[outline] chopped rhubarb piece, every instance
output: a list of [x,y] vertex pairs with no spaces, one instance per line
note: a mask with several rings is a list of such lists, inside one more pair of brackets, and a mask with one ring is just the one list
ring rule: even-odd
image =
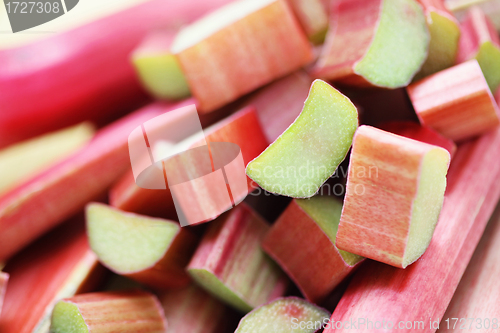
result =
[[87,120],[93,120],[103,123],[115,118],[132,107],[141,105],[147,100],[129,59],[130,54],[141,40],[152,30],[166,25],[176,29],[178,24],[189,23],[207,12],[229,2],[229,0],[189,0],[177,1],[151,0],[66,32],[49,37],[32,44],[12,49],[0,50],[0,132],[0,147]]
[[4,270],[11,275],[5,297],[3,310],[0,316],[0,327],[2,332],[30,333],[35,332],[48,332],[50,323],[50,312],[57,301],[64,297],[70,297],[78,293],[90,291],[98,286],[105,274],[104,268],[100,265],[94,253],[90,250],[81,220],[71,220],[36,242],[11,259]]
[[350,148],[353,136],[358,124],[358,114],[356,108],[349,99],[325,82],[317,79],[312,85],[310,92],[300,115],[290,127],[272,144],[259,156],[247,165],[247,175],[266,191],[292,197],[301,198],[313,196],[324,182],[334,173],[338,166],[345,158]]
[[0,195],[11,189],[52,165],[55,164],[86,144],[92,137],[94,133],[93,127],[88,123],[82,123],[82,124],[38,137],[16,144],[0,151],[0,174],[9,176],[0,178]]
[[265,252],[269,254],[283,269],[297,285],[307,299],[315,303],[322,302],[329,294],[354,268],[364,258],[344,251],[338,250],[335,245],[335,240],[342,209],[342,205],[336,198],[324,196],[317,196],[310,199],[294,199],[287,208],[273,225],[263,241],[262,246]]
[[455,143],[451,140],[446,138],[432,129],[414,122],[407,121],[405,122],[395,122],[385,123],[379,126],[380,129],[402,136],[419,141],[427,143],[433,145],[439,146],[447,150],[452,158],[456,151],[457,147]]
[[6,289],[9,278],[9,274],[2,272],[0,272],[0,313],[1,315],[3,303]]
[[[244,163],[246,164],[261,153],[267,146],[267,141],[263,133],[254,108],[248,107],[204,130],[205,138],[206,142],[231,142],[236,144],[240,147]],[[156,216],[175,216],[174,209],[174,205],[169,188],[162,190],[155,190],[143,189],[135,184],[133,174],[129,172],[111,189],[110,198],[111,205],[122,210]],[[198,204],[190,198],[190,209],[193,209],[193,204]],[[175,128],[176,122],[164,125]],[[248,181],[250,190],[255,186]],[[200,145],[197,141],[193,146]],[[203,201],[208,202],[206,196]],[[217,216],[224,212],[220,211]],[[252,140],[247,139],[252,136]]]
[[286,277],[276,264],[261,250],[260,244],[269,228],[267,224],[244,204],[240,205],[210,224],[207,232],[201,242],[188,267],[188,272],[198,284],[223,301],[240,311],[247,312],[258,306],[283,295],[288,284]]
[[209,112],[232,101],[245,94],[276,79],[300,68],[313,60],[312,48],[286,2],[282,0],[238,0],[217,10],[182,30],[177,36],[171,48],[172,53],[176,55],[186,76],[192,94],[196,97],[201,112]]
[[180,99],[190,96],[190,91],[185,76],[176,57],[170,51],[170,47],[174,37],[172,32],[162,30],[153,33],[147,37],[137,49],[132,53],[132,61],[145,89],[150,93],[157,98],[171,100]]
[[65,333],[69,332],[82,333],[111,333],[115,332],[126,333],[148,332],[149,333],[167,333],[167,322],[160,304],[155,295],[142,291],[130,291],[128,292],[104,292],[84,294],[61,300],[56,304],[52,313],[51,324],[50,329],[52,333]]
[[313,71],[315,75],[325,79],[339,81],[348,84],[394,88],[406,86],[420,69],[427,56],[430,37],[422,7],[415,0],[337,0],[332,2],[332,9],[333,17],[323,50],[317,65]]
[[472,60],[434,74],[411,85],[407,89],[410,98],[421,123],[434,129],[446,137],[455,141],[461,141],[482,134],[495,128],[500,124],[500,111],[485,80],[482,72],[476,60]]
[[86,210],[87,230],[90,245],[103,265],[116,273],[130,278],[156,289],[162,289],[186,286],[191,281],[185,270],[196,247],[197,239],[189,230],[180,227],[177,222],[143,216],[130,213],[126,213],[103,204],[93,203],[88,205]]
[[442,207],[446,185],[446,176],[451,156],[445,149],[383,131],[370,126],[361,126],[356,133],[351,154],[345,200],[335,243],[339,249],[353,253],[398,267],[405,268],[419,258],[426,250],[431,240]]
[[287,0],[294,12],[306,34],[309,38],[309,40],[316,44],[320,44],[323,42],[327,32],[329,23],[329,18],[328,9],[325,5],[325,2],[321,0]]
[[446,7],[460,20],[458,21],[463,21],[467,15],[469,10],[472,6],[476,6],[482,9],[488,16],[491,20],[497,30],[500,30],[500,0],[444,0]]
[[[483,330],[490,332],[497,331],[500,325],[498,316],[500,312],[500,304],[498,301],[498,295],[500,295],[500,286],[498,282],[498,276],[500,276],[500,251],[497,251],[500,247],[500,206],[498,206],[485,230],[483,235],[465,272],[441,321],[438,332],[453,332],[464,323],[461,318],[474,318],[473,327],[468,332]],[[465,327],[470,328],[469,323]],[[460,319],[456,320],[450,318],[458,318]]]
[[263,305],[249,313],[242,319],[235,333],[269,333],[267,332],[280,333],[296,332],[299,333],[313,333],[321,330],[328,320],[329,312],[302,299],[293,297],[288,297],[275,300],[267,304]]
[[448,11],[444,5],[443,0],[418,0],[424,9],[430,34],[430,41],[427,59],[420,70],[420,72],[415,76],[415,80],[422,78],[454,65],[456,61],[460,35],[460,27],[458,22],[452,14]]
[[[498,161],[498,152],[500,148],[500,130],[496,130],[478,139],[464,144],[459,147],[450,168],[446,198],[434,236],[428,249],[421,259],[405,270],[369,261],[358,270],[331,317],[331,321],[345,321],[351,318],[368,318],[373,322],[382,320],[396,324],[402,321],[425,321],[425,329],[416,328],[422,332],[436,332],[428,324],[430,319],[440,321],[453,295],[489,219],[500,197],[500,165]],[[341,329],[327,329],[324,333],[343,332],[353,332],[345,327]],[[373,328],[365,326],[359,327],[355,332],[373,332]]]
[[6,259],[42,234],[63,221],[83,208],[87,202],[98,196],[130,167],[130,160],[128,151],[127,138],[131,131],[138,125],[171,109],[168,105],[156,104],[147,107],[101,130],[89,144],[66,159],[15,189],[0,199],[0,260]]
[[486,80],[492,92],[496,91],[500,84],[500,39],[493,25],[484,12],[478,7],[472,7],[469,11],[466,18],[461,24],[462,33],[460,40],[460,45],[457,60],[460,63],[473,59],[477,60],[484,74]]
[[159,299],[163,307],[168,324],[168,333],[217,333],[226,332],[232,328],[231,333],[235,328],[228,325],[228,315],[230,310],[221,302],[197,286],[191,285],[189,287],[177,290],[172,290],[160,295]]

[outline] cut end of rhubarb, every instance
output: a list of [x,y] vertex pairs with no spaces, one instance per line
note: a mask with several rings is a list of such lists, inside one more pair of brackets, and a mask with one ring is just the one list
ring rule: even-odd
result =
[[312,83],[310,92],[300,115],[286,131],[258,157],[247,165],[247,175],[264,189],[270,192],[297,198],[305,198],[313,196],[324,182],[333,174],[338,166],[345,158],[350,148],[353,136],[358,124],[358,115],[357,110],[350,100],[324,81],[317,80]]
[[180,229],[179,224],[167,220],[150,218],[130,213],[126,213],[102,204],[92,203],[87,206],[87,230],[91,248],[97,255],[102,263],[119,274],[129,274],[141,271],[153,266],[162,258]]
[[71,302],[63,301],[59,301],[54,307],[52,315],[51,324],[51,333],[89,333],[89,330],[77,306]]
[[419,4],[413,0],[383,0],[379,23],[374,37],[366,54],[354,67],[354,72],[363,77],[373,85],[390,88],[396,88],[406,86],[412,79],[427,58],[428,48],[430,38],[424,13]]
[[495,92],[500,85],[500,48],[496,45],[491,42],[492,41],[487,41],[481,45],[477,54],[475,58],[476,58],[481,68],[489,87],[492,92]]
[[235,333],[287,333],[291,332],[304,333],[313,333],[322,329],[327,320],[329,319],[330,315],[327,311],[299,298],[290,297],[276,300],[260,307],[251,312],[241,320]]

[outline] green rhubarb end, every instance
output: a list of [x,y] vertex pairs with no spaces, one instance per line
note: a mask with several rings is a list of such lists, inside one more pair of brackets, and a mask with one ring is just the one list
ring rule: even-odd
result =
[[64,301],[59,301],[55,306],[52,313],[50,333],[88,333],[89,331],[87,326],[78,308],[75,304]]

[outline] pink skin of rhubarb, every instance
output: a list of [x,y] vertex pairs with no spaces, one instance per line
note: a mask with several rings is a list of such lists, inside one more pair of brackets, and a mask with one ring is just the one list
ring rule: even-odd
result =
[[3,303],[5,295],[7,285],[9,278],[9,274],[2,272],[0,272],[0,313],[1,315]]
[[87,120],[94,120],[102,123],[110,120],[130,109],[133,105],[138,106],[148,100],[140,85],[129,59],[130,54],[141,40],[151,31],[170,24],[170,28],[176,29],[178,24],[187,23],[196,19],[207,11],[227,3],[229,0],[189,1],[173,1],[153,0],[50,38],[22,47],[0,51],[0,110],[0,147],[22,140]]
[[101,130],[89,144],[66,159],[42,173],[0,198],[0,260],[5,260],[42,234],[63,221],[83,208],[87,202],[98,196],[130,167],[127,137],[133,129],[144,122],[171,109],[173,105],[163,104],[154,104],[138,111],[116,122]]
[[[452,299],[441,322],[438,332],[453,332],[459,330],[465,332],[497,332],[500,325],[500,318],[498,318],[500,311],[500,304],[498,301],[498,295],[500,295],[500,286],[498,282],[498,276],[500,276],[500,250],[500,206],[498,206],[483,235]],[[465,318],[474,318],[471,324],[471,319]]]
[[83,294],[61,300],[76,306],[88,329],[89,333],[96,332],[107,332],[134,333],[139,332],[166,333],[168,325],[163,310],[159,301],[156,296],[148,292],[136,290],[138,291],[128,291],[102,292]]
[[451,140],[446,138],[434,130],[428,127],[421,125],[417,123],[408,121],[404,122],[399,122],[390,122],[381,124],[379,128],[392,133],[409,138],[415,140],[427,143],[433,145],[439,146],[447,150],[450,154],[451,158],[453,158],[457,148],[456,144]]
[[228,315],[230,311],[225,305],[202,289],[194,285],[181,289],[168,291],[160,295],[159,299],[165,312],[165,316],[168,322],[168,333],[183,333],[187,332],[194,333],[215,333],[228,332],[228,328],[234,329],[234,327],[228,327]]
[[492,130],[500,124],[500,111],[494,99],[482,72],[476,60],[471,60],[427,77],[407,87],[408,94],[421,123],[434,129],[441,134],[454,141],[460,141],[472,138]]
[[[345,321],[351,318],[369,318],[372,322],[384,319],[386,323],[390,320],[395,326],[401,321],[424,321],[425,325],[424,329],[406,329],[405,332],[436,332],[429,325],[429,319],[440,321],[455,291],[493,211],[500,197],[500,165],[498,161],[498,152],[500,148],[500,130],[496,130],[477,139],[459,146],[448,175],[449,183],[441,215],[430,246],[420,260],[404,270],[374,262],[368,262],[355,273],[354,278],[331,317],[331,321]],[[386,330],[369,328],[365,325],[355,331],[360,332],[381,332]],[[325,333],[352,331],[345,329],[326,329]]]
[[351,266],[345,262],[333,242],[310,216],[293,200],[287,208],[273,225],[262,243],[262,247],[280,266],[296,284],[306,298],[312,302],[320,304],[328,295],[344,278],[350,274],[357,265]]
[[90,250],[82,221],[72,220],[36,242],[11,259],[6,267],[6,271],[10,274],[10,279],[5,297],[3,312],[0,316],[0,331],[5,332],[30,333],[48,330],[50,322],[50,313],[54,305],[60,298],[72,296],[76,293],[87,292],[98,286],[105,274],[104,268],[100,265],[94,253]]
[[[267,147],[268,143],[265,137],[255,111],[254,107],[247,107],[210,128],[205,131],[205,134],[207,142],[230,142],[238,144],[240,147],[245,165],[261,153]],[[122,210],[155,216],[166,216],[170,217],[175,216],[175,212],[173,200],[169,189],[163,190],[153,190],[143,189],[135,184],[132,173],[128,172],[111,190],[110,195],[110,201],[111,205]],[[250,191],[255,187],[247,177]],[[253,140],[247,140],[250,136]]]
[[[207,275],[213,276],[232,292],[239,301],[231,305],[242,311],[248,312],[253,308],[283,295],[288,285],[288,280],[275,263],[270,260],[260,248],[260,244],[270,227],[254,212],[242,203],[215,221],[211,223],[192,259],[187,269],[196,282],[200,283],[204,281]],[[215,291],[207,289],[217,297],[223,297]]]
[[177,47],[175,41],[172,47],[172,51],[177,57],[182,67],[193,96],[197,99],[200,112],[209,112],[230,102],[258,88],[300,68],[314,60],[313,50],[292,11],[284,0],[274,0],[235,22],[226,26],[199,42],[188,47]]

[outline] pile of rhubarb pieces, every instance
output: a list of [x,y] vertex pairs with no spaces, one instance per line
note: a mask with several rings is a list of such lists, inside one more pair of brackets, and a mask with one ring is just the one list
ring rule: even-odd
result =
[[[24,46],[0,50],[0,333],[101,333],[124,332],[213,333],[414,332],[498,332],[500,325],[500,209],[495,209],[500,198],[500,0],[150,0],[79,27]],[[172,178],[206,173],[206,165],[192,157],[190,167],[175,167],[176,155],[162,161],[159,174],[172,188],[141,187],[131,165],[131,133],[138,129],[152,157],[171,151],[199,149],[201,140],[211,150],[221,141],[238,145],[245,168],[243,192],[229,188],[230,203],[221,205],[205,177],[196,178],[197,187],[174,191]],[[196,109],[203,131],[192,131],[178,111]],[[145,127],[150,137],[171,132],[176,141],[147,140]],[[182,226],[181,217],[209,216],[199,223]],[[153,172],[141,174],[141,183],[153,183]],[[220,169],[212,154],[208,174]]]

